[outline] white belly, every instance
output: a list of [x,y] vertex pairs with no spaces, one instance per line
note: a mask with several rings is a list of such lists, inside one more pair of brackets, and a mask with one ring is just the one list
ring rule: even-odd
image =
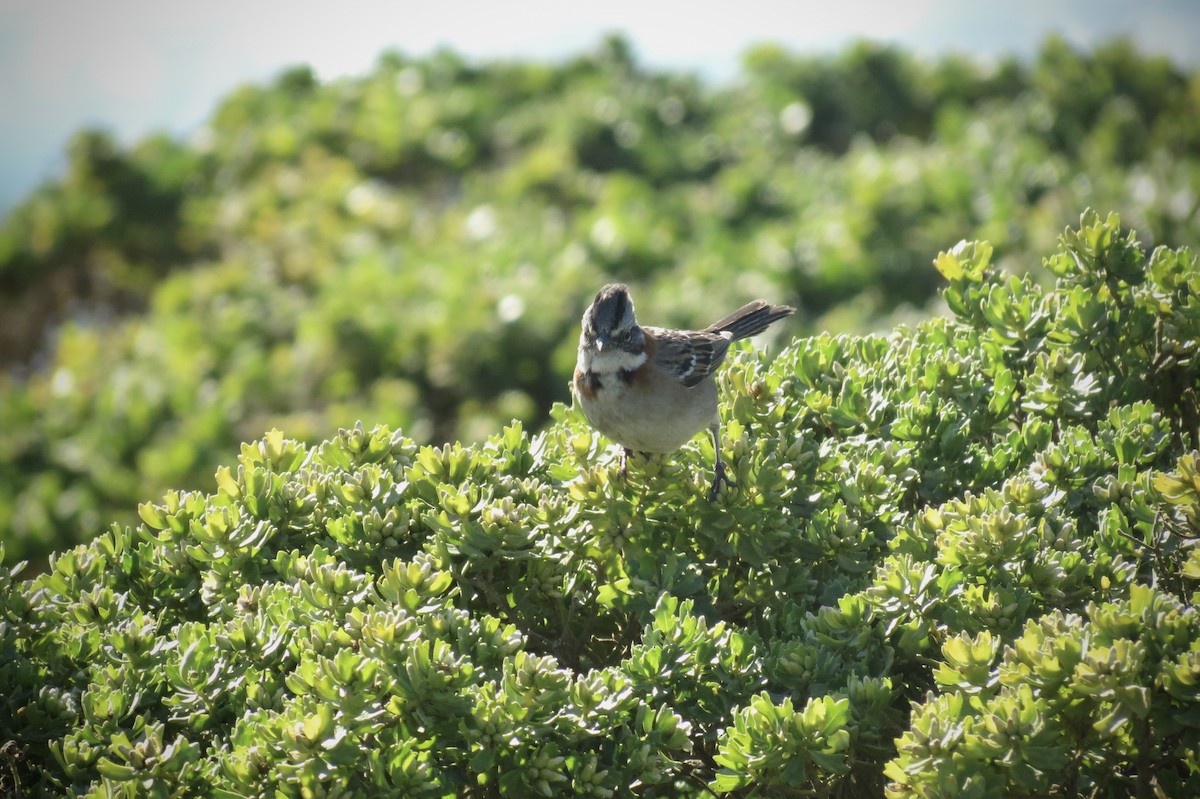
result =
[[718,419],[717,385],[709,379],[692,389],[677,383],[661,381],[652,392],[656,401],[648,402],[646,390],[640,386],[627,384],[616,375],[605,376],[598,396],[588,399],[581,391],[575,394],[587,419],[597,430],[618,444],[633,451],[660,453],[674,451]]

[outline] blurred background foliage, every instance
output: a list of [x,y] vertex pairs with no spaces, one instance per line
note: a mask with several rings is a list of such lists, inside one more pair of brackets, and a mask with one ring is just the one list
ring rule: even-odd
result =
[[941,281],[930,259],[963,238],[989,240],[1001,267],[1020,273],[1029,269],[1085,207],[1117,211],[1149,247],[1195,245],[1200,238],[1200,75],[1116,40],[1086,53],[1052,37],[1032,60],[982,64],[960,54],[927,61],[890,46],[861,42],[832,55],[800,55],[770,44],[748,51],[738,77],[721,85],[640,66],[626,40],[613,37],[566,63],[470,63],[450,51],[419,58],[385,52],[368,75],[322,83],[304,66],[232,93],[187,141],[155,135],[125,149],[104,131],[82,131],[70,144],[68,169],[10,211],[0,227],[0,533],[11,557],[35,559],[133,516],[137,503],[169,488],[211,488],[215,468],[272,426],[313,443],[358,420],[401,428],[419,442],[484,439],[515,417],[536,430],[554,401],[567,399],[580,313],[600,283],[615,279],[633,282],[642,317],[665,325],[702,326],[756,295],[801,309],[785,335],[879,330],[938,311]]

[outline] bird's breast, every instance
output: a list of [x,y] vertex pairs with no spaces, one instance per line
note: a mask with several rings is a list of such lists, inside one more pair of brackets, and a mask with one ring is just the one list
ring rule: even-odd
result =
[[602,387],[602,383],[598,375],[593,372],[577,367],[574,373],[574,386],[577,393],[584,401],[594,401],[598,393]]

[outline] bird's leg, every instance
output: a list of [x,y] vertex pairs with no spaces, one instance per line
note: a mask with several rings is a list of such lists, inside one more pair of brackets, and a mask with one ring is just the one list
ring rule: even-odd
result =
[[715,475],[708,496],[710,502],[715,502],[722,484],[729,487],[736,487],[737,483],[726,474],[726,467],[721,455],[720,434],[720,423],[717,419],[709,428],[713,438],[715,457]]
[[629,448],[623,446],[622,451],[622,462],[621,475],[623,480],[627,482],[628,480],[628,460],[633,455],[633,451]]

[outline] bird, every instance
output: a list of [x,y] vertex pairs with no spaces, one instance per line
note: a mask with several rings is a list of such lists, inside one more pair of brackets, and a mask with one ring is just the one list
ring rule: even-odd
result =
[[749,303],[701,331],[682,330],[639,325],[628,286],[619,282],[603,286],[583,314],[576,366],[572,382],[573,392],[585,417],[594,428],[623,448],[623,473],[627,473],[628,459],[634,452],[659,453],[674,452],[705,428],[711,433],[716,454],[715,475],[707,498],[715,502],[722,485],[736,487],[721,456],[718,394],[715,375],[732,342],[761,333],[773,323],[794,313],[796,309],[759,299]]

